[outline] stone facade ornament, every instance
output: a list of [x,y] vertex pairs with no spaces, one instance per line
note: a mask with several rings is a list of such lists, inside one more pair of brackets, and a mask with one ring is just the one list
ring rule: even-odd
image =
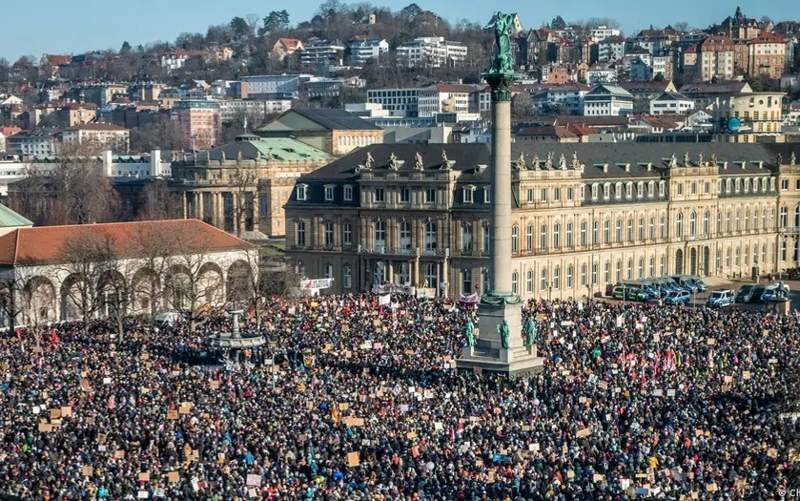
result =
[[712,153],[711,156],[710,165],[716,167],[717,165],[717,158],[716,153]]
[[397,156],[393,152],[390,154],[388,167],[390,171],[395,171],[395,172],[399,170],[400,162]]
[[530,168],[532,170],[539,170],[540,163],[540,159],[537,154],[535,154],[532,160]]
[[517,170],[526,170],[527,168],[525,161],[524,152],[520,152],[520,154],[515,166]]
[[449,160],[447,156],[446,152],[443,148],[442,153],[442,161],[441,170],[448,171],[450,171],[453,166],[455,163],[455,161]]
[[669,167],[672,168],[677,167],[678,163],[677,164],[677,159],[674,153],[671,156],[669,163]]
[[574,151],[573,154],[571,164],[572,169],[577,170],[580,168],[580,163],[577,156],[577,151]]
[[690,157],[689,153],[687,151],[684,155],[683,166],[685,167],[689,167],[691,166]]
[[367,154],[365,162],[363,166],[364,170],[371,170],[374,164],[374,159],[371,154],[371,152],[367,152]]
[[545,162],[545,169],[548,170],[552,169],[553,165],[552,152],[548,152]]
[[424,169],[424,161],[422,155],[418,152],[416,152],[415,157],[415,169],[419,171],[423,171]]
[[567,164],[566,159],[563,153],[560,155],[559,162],[559,169],[564,170],[568,169],[567,168]]
[[698,165],[702,167],[703,166],[705,165],[704,160],[704,156],[702,152],[700,152],[698,156]]
[[790,158],[790,165],[795,165],[796,163],[796,155],[794,151],[792,151]]

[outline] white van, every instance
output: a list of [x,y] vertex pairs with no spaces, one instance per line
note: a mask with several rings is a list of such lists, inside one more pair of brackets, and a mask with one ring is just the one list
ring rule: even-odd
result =
[[155,324],[160,327],[172,327],[180,321],[181,317],[180,313],[173,311],[167,311],[159,313],[155,317]]

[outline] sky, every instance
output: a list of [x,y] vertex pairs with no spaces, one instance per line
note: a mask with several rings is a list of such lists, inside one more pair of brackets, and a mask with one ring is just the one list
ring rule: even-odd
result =
[[[271,10],[288,9],[292,24],[311,18],[321,2],[314,0],[297,0],[290,2],[283,0],[137,0],[118,2],[103,0],[38,0],[35,5],[1,0],[10,4],[0,10],[0,57],[13,61],[23,54],[38,57],[43,53],[74,54],[89,50],[118,49],[126,39],[134,46],[159,41],[172,41],[182,32],[205,32],[209,25],[227,23],[232,17],[253,14],[263,17]],[[668,2],[645,0],[512,0],[498,1],[476,0],[417,0],[417,4],[424,9],[433,10],[453,23],[463,19],[483,23],[488,21],[494,9],[519,13],[524,27],[537,27],[560,14],[567,22],[595,17],[609,17],[617,19],[627,34],[652,24],[657,27],[686,20],[691,26],[704,27],[734,13],[738,3],[746,16],[758,18],[766,15],[777,21],[800,16],[795,0],[741,0],[737,2],[714,0],[672,0]],[[372,0],[373,4],[400,10],[412,0]]]

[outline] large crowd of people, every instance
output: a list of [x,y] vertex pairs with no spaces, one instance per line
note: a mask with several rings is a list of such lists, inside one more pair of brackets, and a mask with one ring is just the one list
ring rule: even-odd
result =
[[538,302],[525,305],[524,314],[535,318],[537,347],[546,364],[540,374],[510,380],[494,374],[457,371],[455,361],[463,346],[462,325],[477,312],[457,303],[394,297],[388,303],[375,295],[275,300],[261,320],[243,319],[243,332],[262,332],[268,344],[243,353],[236,363],[212,364],[203,354],[205,336],[230,328],[230,319],[216,314],[191,330],[187,325],[157,328],[144,321],[130,321],[121,340],[112,325],[103,322],[18,329],[0,337],[0,495],[31,499],[102,499],[171,498],[514,500],[663,498],[668,499],[778,499],[800,485],[800,320],[793,315],[595,302]]

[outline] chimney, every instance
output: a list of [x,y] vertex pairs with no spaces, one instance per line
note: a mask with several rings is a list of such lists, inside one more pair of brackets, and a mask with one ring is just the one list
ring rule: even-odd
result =
[[112,150],[104,150],[102,153],[103,170],[106,177],[112,177],[113,173],[112,168],[113,161]]
[[151,178],[159,177],[162,175],[161,166],[161,151],[158,149],[151,151],[150,160],[150,167],[149,174]]
[[630,172],[630,164],[628,163],[626,163],[624,169],[625,167],[625,172],[628,173]]
[[608,173],[608,164],[606,163],[607,164],[602,164],[602,168],[604,173]]

